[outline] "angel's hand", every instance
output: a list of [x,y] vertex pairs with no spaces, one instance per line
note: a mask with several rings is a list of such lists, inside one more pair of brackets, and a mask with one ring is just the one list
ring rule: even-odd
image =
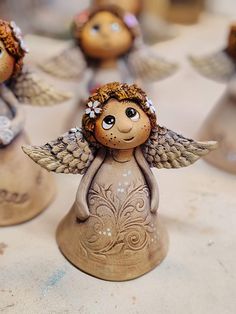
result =
[[76,200],[74,204],[74,208],[75,210],[76,216],[79,220],[84,221],[89,218],[90,215],[89,210],[87,205],[81,206],[80,202],[79,202]]
[[12,141],[14,137],[14,133],[11,128],[11,120],[4,116],[0,116],[0,145],[7,145]]

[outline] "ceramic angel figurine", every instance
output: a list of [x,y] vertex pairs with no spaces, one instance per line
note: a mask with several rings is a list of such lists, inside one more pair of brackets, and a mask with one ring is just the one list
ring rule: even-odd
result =
[[168,242],[167,233],[157,213],[159,201],[158,187],[150,168],[178,168],[190,165],[215,147],[215,143],[209,142],[202,143],[193,141],[165,128],[157,125],[154,105],[147,97],[144,91],[135,85],[116,83],[109,83],[96,91],[87,101],[87,108],[82,121],[82,129],[74,128],[54,141],[50,142],[43,146],[23,146],[24,152],[45,169],[59,173],[76,174],[83,174],[77,193],[75,201],[69,213],[60,224],[57,230],[57,242],[62,252],[70,262],[82,270],[92,275],[103,279],[119,281],[135,278],[149,271],[161,262],[167,254]]
[[50,177],[47,172],[41,171],[32,163],[27,160],[21,150],[22,145],[29,142],[23,132],[24,120],[24,114],[21,103],[28,103],[34,105],[49,105],[67,100],[69,95],[58,92],[44,82],[35,74],[23,67],[23,58],[28,51],[21,36],[21,32],[14,22],[10,22],[0,20],[0,226],[10,225],[23,222],[30,219],[41,212],[48,204],[51,200],[54,194],[54,185]]
[[227,82],[228,84],[226,91],[216,106],[210,114],[201,128],[200,137],[202,139],[216,139],[219,143],[219,149],[207,156],[207,160],[214,165],[229,172],[236,174],[236,93],[236,25],[232,25],[230,29],[228,40],[228,44],[225,49],[207,56],[201,57],[190,57],[190,61],[199,73],[208,78],[221,82]]
[[86,87],[86,99],[96,88],[105,84],[111,81],[118,81],[126,83],[137,81],[143,81],[147,82],[160,80],[169,76],[175,72],[177,67],[176,64],[170,63],[159,57],[153,50],[142,44],[138,22],[135,16],[115,6],[105,6],[82,12],[75,17],[72,28],[75,41],[73,45],[69,47],[59,55],[41,64],[41,68],[52,75],[65,79],[78,79],[82,80],[85,76],[86,69],[90,69],[90,73]]

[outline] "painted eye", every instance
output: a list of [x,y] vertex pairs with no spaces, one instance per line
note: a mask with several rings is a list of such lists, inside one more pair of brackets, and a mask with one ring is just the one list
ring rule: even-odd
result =
[[94,24],[91,28],[91,33],[95,35],[100,31],[100,25],[98,24]]
[[127,117],[131,119],[133,121],[138,121],[140,117],[140,116],[139,112],[135,109],[131,107],[130,107],[126,109],[126,113]]
[[115,117],[110,115],[106,116],[103,120],[102,125],[103,129],[107,130],[112,128],[114,126],[115,122]]
[[121,29],[119,24],[114,22],[111,24],[111,30],[114,32],[119,32],[120,30]]

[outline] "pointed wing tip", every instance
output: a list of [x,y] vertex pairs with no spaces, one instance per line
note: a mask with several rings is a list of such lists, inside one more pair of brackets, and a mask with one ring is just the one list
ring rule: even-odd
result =
[[218,146],[219,146],[217,141],[205,141],[201,142],[198,142],[199,144],[204,146],[205,148],[209,150],[209,152],[214,150],[218,148]]
[[32,146],[28,145],[23,145],[25,146],[21,146],[22,149],[24,153],[28,155],[29,157],[31,150],[32,152]]

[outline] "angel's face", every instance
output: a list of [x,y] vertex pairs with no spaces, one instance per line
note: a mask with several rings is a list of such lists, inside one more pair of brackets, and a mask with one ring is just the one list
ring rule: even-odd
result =
[[10,55],[9,54],[5,48],[5,47],[2,41],[0,39],[0,83],[2,83],[10,78],[13,72],[15,63],[15,59]]
[[137,147],[144,143],[149,137],[151,130],[151,126],[150,121],[148,117],[144,111],[135,103],[131,101],[119,101],[115,99],[110,99],[107,104],[103,107],[103,111],[99,117],[96,121],[95,126],[95,137],[99,143],[107,147],[117,149],[129,149]]
[[133,41],[132,36],[130,32],[119,18],[107,11],[101,11],[91,18],[83,28],[81,32],[81,46],[85,53],[90,57],[97,59],[116,58],[128,52],[131,46]]

